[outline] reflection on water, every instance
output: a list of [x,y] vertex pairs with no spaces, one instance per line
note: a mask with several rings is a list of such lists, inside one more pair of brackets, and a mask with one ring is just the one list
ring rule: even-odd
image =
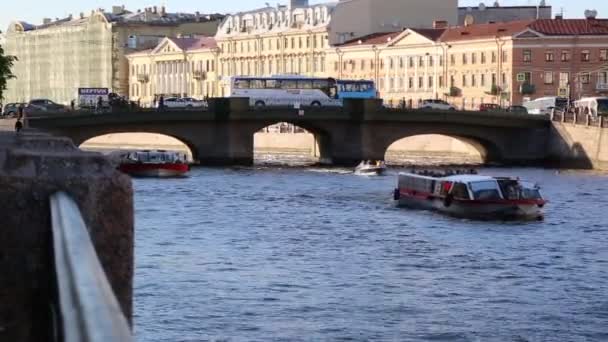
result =
[[484,169],[484,174],[515,175],[540,184],[551,202],[546,211],[546,221],[525,223],[480,222],[454,219],[429,212],[396,209],[390,198],[398,170],[392,169],[388,177],[355,177],[349,169],[255,167],[251,168],[194,169],[191,178],[175,180],[135,179],[136,212],[135,333],[138,341],[339,341],[607,341],[608,297],[608,228],[604,212],[608,202],[608,176],[600,174],[531,169]]

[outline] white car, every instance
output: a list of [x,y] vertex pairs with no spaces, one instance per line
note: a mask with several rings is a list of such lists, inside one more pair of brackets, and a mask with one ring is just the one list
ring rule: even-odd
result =
[[442,100],[433,99],[429,99],[427,100],[423,100],[419,107],[421,109],[425,109],[444,110],[455,111],[456,109],[457,108],[447,102]]
[[164,108],[182,109],[203,108],[207,106],[205,101],[199,100],[192,98],[188,97],[182,98],[172,97],[164,99]]

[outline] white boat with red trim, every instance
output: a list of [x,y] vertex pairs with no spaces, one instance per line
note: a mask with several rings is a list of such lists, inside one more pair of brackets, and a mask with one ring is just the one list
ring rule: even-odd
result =
[[135,177],[150,177],[163,178],[182,177],[186,176],[190,169],[187,155],[175,151],[155,150],[143,150],[139,151],[120,151],[116,152],[111,155],[119,164],[118,169],[123,172]]
[[408,173],[399,174],[399,187],[395,191],[395,199],[400,206],[412,208],[436,211],[457,217],[474,219],[509,220],[538,220],[544,218],[543,209],[547,202],[543,197],[538,186],[531,183],[522,181],[517,178],[482,176],[483,175],[458,175],[443,177],[437,177]]
[[385,174],[387,170],[386,165],[384,161],[362,161],[356,168],[354,174],[361,176],[380,176]]

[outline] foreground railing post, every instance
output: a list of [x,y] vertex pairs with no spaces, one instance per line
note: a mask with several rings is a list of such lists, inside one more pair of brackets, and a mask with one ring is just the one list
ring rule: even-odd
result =
[[79,209],[75,202],[64,193],[56,193],[51,198],[51,211],[53,242],[53,249],[57,286],[60,318],[59,327],[64,342],[122,342],[132,341],[129,325],[115,296],[100,262]]

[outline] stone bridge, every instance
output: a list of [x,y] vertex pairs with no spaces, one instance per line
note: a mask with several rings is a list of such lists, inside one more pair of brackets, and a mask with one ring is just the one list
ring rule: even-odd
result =
[[247,99],[211,99],[209,109],[205,111],[172,111],[162,112],[140,111],[97,114],[49,115],[45,117],[29,119],[29,127],[71,138],[77,146],[92,138],[111,133],[159,133],[176,138],[189,147],[195,160],[204,165],[249,165],[253,164],[254,134],[266,127],[281,122],[287,122],[303,128],[314,134],[317,142],[320,160],[335,165],[351,166],[363,160],[383,160],[388,147],[398,140],[415,135],[438,134],[453,137],[474,145],[486,161],[507,164],[534,164],[544,161],[550,130],[550,121],[545,117],[497,112],[455,112],[412,110],[396,110],[383,108],[380,100],[347,100],[342,108],[307,108],[300,110],[292,108],[266,108],[262,110],[250,109]]

